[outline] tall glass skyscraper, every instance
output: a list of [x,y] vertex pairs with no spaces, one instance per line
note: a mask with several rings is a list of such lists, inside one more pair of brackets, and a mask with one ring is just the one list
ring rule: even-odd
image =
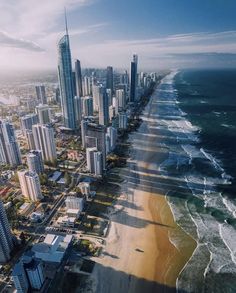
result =
[[76,60],[75,63],[75,69],[76,85],[76,92],[77,96],[81,97],[83,96],[82,83],[82,78],[81,67],[80,60]]
[[106,80],[106,88],[111,90],[111,94],[113,94],[113,67],[109,66],[107,67]]
[[76,127],[75,116],[74,101],[73,80],[72,71],[71,54],[70,50],[69,37],[67,27],[66,29],[66,33],[61,39],[58,44],[58,74],[60,90],[61,98],[61,103],[64,122],[64,126],[71,129],[75,129]]
[[109,123],[109,109],[108,96],[106,91],[103,87],[103,95],[102,93],[99,97],[99,124],[102,125],[108,125]]
[[137,55],[133,55],[133,61],[131,63],[131,75],[130,92],[130,102],[134,102],[136,100],[137,90],[137,69],[138,61],[138,57]]

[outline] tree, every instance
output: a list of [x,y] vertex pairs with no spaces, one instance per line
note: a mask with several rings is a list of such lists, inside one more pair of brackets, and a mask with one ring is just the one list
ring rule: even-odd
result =
[[24,245],[26,241],[26,238],[24,232],[21,232],[21,233],[19,237],[21,241],[21,244]]
[[42,185],[46,185],[48,182],[48,178],[46,174],[44,173],[39,175],[40,181],[40,182]]
[[19,183],[19,178],[17,172],[15,172],[15,173],[12,177],[12,181],[17,182],[15,183]]
[[53,167],[57,167],[57,159],[53,159],[52,164]]
[[64,177],[65,179],[65,185],[68,187],[71,183],[71,175],[67,172],[66,172]]

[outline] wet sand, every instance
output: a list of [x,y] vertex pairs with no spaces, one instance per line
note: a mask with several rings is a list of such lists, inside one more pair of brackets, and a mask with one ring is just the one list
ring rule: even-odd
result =
[[[192,254],[196,245],[195,241],[182,230],[175,222],[164,193],[158,192],[152,182],[148,180],[153,171],[157,170],[158,165],[169,155],[156,147],[159,138],[146,135],[144,144],[141,148],[137,139],[139,132],[148,133],[149,122],[146,118],[138,133],[132,135],[133,147],[131,158],[135,161],[128,164],[127,170],[120,175],[127,181],[122,186],[123,192],[117,202],[115,209],[118,211],[111,216],[111,226],[103,256],[97,259],[95,267],[92,275],[94,282],[94,291],[99,293],[148,292],[176,292],[176,283],[177,277]],[[156,110],[152,107],[152,98],[147,106],[145,116],[148,118],[151,113]],[[150,147],[155,149],[155,151],[150,151]]]

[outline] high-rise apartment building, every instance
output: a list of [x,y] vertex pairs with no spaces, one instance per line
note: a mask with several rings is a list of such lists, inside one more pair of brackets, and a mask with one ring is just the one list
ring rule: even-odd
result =
[[101,176],[103,172],[103,163],[102,152],[98,151],[96,147],[90,147],[92,148],[87,148],[86,151],[87,168],[89,171],[89,172],[94,174],[97,176]]
[[119,110],[124,110],[124,109],[126,105],[126,100],[125,91],[123,89],[120,89],[116,90],[116,96],[118,100],[118,106]]
[[47,104],[47,99],[46,95],[45,86],[43,85],[38,85],[40,86],[35,86],[36,94],[37,101],[42,104]]
[[30,172],[34,172],[38,174],[43,173],[44,169],[43,161],[42,156],[42,151],[40,150],[31,150],[27,155],[27,161],[28,167]]
[[101,95],[99,95],[99,124],[101,125],[105,125],[105,126],[109,124],[109,108],[108,97],[106,92],[103,88],[103,94]]
[[32,201],[38,201],[42,199],[41,187],[39,178],[38,174],[34,172],[30,172],[27,170],[22,170],[18,171],[18,176],[23,196],[24,196]]
[[92,94],[92,87],[91,78],[88,76],[84,76],[83,83],[83,92],[84,96],[88,96]]
[[35,113],[31,114],[28,114],[22,117],[21,116],[20,122],[21,120],[21,128],[22,132],[25,137],[27,136],[27,130],[32,130],[32,125],[37,124],[39,122],[38,119],[38,115]]
[[54,130],[52,126],[48,125],[35,124],[37,125],[33,125],[32,129],[35,145],[35,149],[37,150],[41,150],[42,152],[42,156],[44,161],[48,161],[53,162],[56,160],[57,156],[56,151],[56,147],[54,135]]
[[[98,151],[102,152],[102,155],[103,169],[107,168],[106,167],[106,141],[105,137],[106,133],[106,127],[92,123],[87,123],[85,129],[85,147],[93,147],[97,148]],[[89,145],[86,144],[86,137],[94,138],[92,139],[94,140],[89,139],[90,143]],[[93,144],[91,144],[92,140],[93,142]]]
[[102,176],[103,172],[103,160],[102,156],[103,158],[102,152],[97,151],[95,152],[94,153],[94,172],[96,176]]
[[12,250],[13,246],[13,243],[11,231],[4,206],[1,200],[0,201],[0,263],[4,263],[8,261],[10,258],[10,254]]
[[29,284],[28,279],[26,273],[24,269],[23,263],[20,260],[14,267],[12,272],[12,276],[16,290],[21,293],[27,293],[29,289]]
[[107,135],[109,136],[110,140],[110,150],[112,151],[114,150],[116,146],[117,136],[117,129],[113,127],[108,127],[107,130]]
[[82,97],[82,101],[83,115],[84,117],[93,116],[93,98],[90,96],[84,96],[86,97]]
[[24,262],[24,269],[28,277],[29,282],[30,286],[33,290],[40,290],[44,284],[45,278],[43,270],[42,261],[38,259],[34,258],[33,258],[27,262],[28,263]]
[[12,124],[7,121],[4,120],[0,121],[0,163],[12,165],[10,166],[16,166],[21,164],[21,156],[19,146],[16,140],[14,126],[13,128],[13,124]]
[[41,289],[44,283],[45,279],[45,277],[43,269],[42,261],[32,256],[28,256],[29,255],[23,255],[19,261],[14,267],[12,274],[13,279],[17,292],[23,293],[27,293],[30,288],[30,292],[36,290],[38,290],[37,291]]
[[36,106],[35,110],[38,116],[38,123],[43,124],[49,124],[51,121],[51,115],[49,106],[45,104],[41,104],[37,106]]
[[26,133],[26,137],[29,150],[35,150],[36,146],[35,148],[35,144],[32,130],[27,130]]
[[118,114],[119,124],[119,128],[121,129],[125,129],[127,128],[127,124],[128,120],[126,112],[121,112]]
[[95,112],[99,111],[99,104],[100,96],[104,95],[103,94],[103,89],[102,85],[93,85],[93,105],[94,111],[97,111]]

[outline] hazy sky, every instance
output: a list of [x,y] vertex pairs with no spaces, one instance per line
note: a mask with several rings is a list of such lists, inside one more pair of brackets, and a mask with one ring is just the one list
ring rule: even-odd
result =
[[215,66],[228,67],[236,67],[236,0],[230,0],[0,0],[0,71],[24,69],[56,69],[57,61],[57,42],[64,33],[64,18],[63,11],[65,5],[67,10],[71,44],[72,58],[80,59],[83,67],[94,66],[104,67],[110,65],[119,68],[128,68],[132,53],[139,54],[140,66],[144,69],[153,69],[173,67]]

